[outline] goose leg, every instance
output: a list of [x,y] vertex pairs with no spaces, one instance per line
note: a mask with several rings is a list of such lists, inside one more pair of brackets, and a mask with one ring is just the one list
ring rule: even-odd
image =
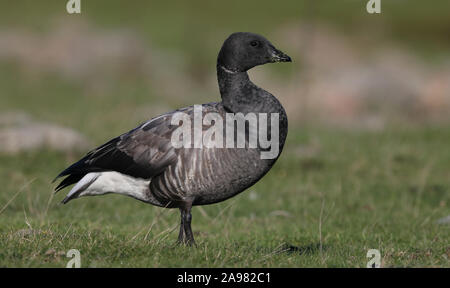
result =
[[181,218],[180,228],[177,243],[180,244],[181,244],[185,242],[185,237],[184,224],[185,214],[185,210],[184,210],[180,208],[181,215],[180,219]]
[[179,244],[183,244],[191,246],[191,245],[195,245],[195,243],[192,230],[191,229],[191,222],[192,218],[191,211],[191,204],[189,204],[184,207],[180,208],[181,218],[181,220],[179,234],[177,242]]
[[184,224],[184,228],[185,236],[186,236],[185,243],[189,245],[195,245],[195,243],[193,233],[191,227],[191,222],[192,218],[191,211],[191,207],[188,207],[185,212]]

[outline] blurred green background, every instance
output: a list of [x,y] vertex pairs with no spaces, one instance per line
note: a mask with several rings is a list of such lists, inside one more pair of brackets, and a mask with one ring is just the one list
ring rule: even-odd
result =
[[[0,266],[66,266],[65,250],[80,248],[86,266],[202,266],[227,267],[258,266],[273,267],[336,266],[365,267],[367,249],[381,249],[383,266],[449,266],[450,249],[448,224],[450,164],[450,1],[381,1],[381,14],[368,14],[363,0],[325,1],[119,1],[81,0],[82,14],[66,14],[66,1],[0,0],[0,236]],[[285,151],[274,169],[254,187],[227,202],[194,210],[193,226],[200,248],[193,252],[187,248],[171,246],[175,240],[179,212],[162,210],[122,197],[109,196],[76,200],[65,206],[57,205],[64,195],[52,196],[52,179],[62,169],[90,149],[161,113],[192,104],[219,101],[215,72],[216,56],[225,38],[235,31],[249,31],[263,34],[278,48],[291,56],[294,63],[257,67],[249,73],[255,83],[277,96],[288,111],[290,129]]]
[[[448,88],[449,70],[450,26],[448,1],[436,1],[429,5],[421,1],[383,1],[381,15],[368,14],[365,9],[366,1],[283,1],[275,5],[269,1],[189,1],[171,1],[167,2],[135,1],[125,4],[121,1],[82,1],[82,15],[65,13],[65,1],[27,1],[3,2],[0,17],[1,106],[2,110],[23,110],[35,116],[79,129],[98,141],[112,134],[101,134],[103,125],[95,112],[102,108],[102,117],[116,118],[117,112],[128,113],[110,125],[120,125],[116,131],[126,129],[155,114],[147,112],[142,105],[160,107],[156,112],[185,105],[219,99],[215,82],[215,62],[218,49],[229,34],[236,31],[254,31],[265,35],[294,58],[293,65],[272,65],[256,68],[255,82],[279,97],[291,113],[290,123],[301,124],[315,123],[322,120],[347,126],[360,120],[370,126],[385,126],[384,119],[405,119],[409,121],[448,120],[449,96]],[[135,107],[142,107],[143,112],[135,114]],[[171,80],[179,83],[175,88]]]

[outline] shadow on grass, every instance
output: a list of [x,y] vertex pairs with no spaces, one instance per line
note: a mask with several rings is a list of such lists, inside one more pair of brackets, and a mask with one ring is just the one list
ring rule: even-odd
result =
[[256,251],[264,253],[273,254],[271,255],[278,254],[287,254],[291,255],[295,254],[300,255],[312,255],[325,251],[328,247],[324,245],[320,245],[320,243],[313,243],[306,245],[300,246],[296,246],[286,242],[280,245],[277,245],[275,249],[267,247],[262,247],[260,246],[256,247]]
[[291,254],[306,255],[310,255],[318,253],[318,252],[326,250],[327,247],[322,244],[318,243],[314,243],[307,245],[301,246],[297,246],[287,243],[286,243],[281,246],[281,248],[274,252],[278,254],[284,253]]

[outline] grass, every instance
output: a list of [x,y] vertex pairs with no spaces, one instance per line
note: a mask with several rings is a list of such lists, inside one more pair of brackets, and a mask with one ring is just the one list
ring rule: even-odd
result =
[[[257,184],[241,194],[221,204],[193,208],[193,226],[198,248],[175,246],[179,219],[179,211],[158,208],[118,195],[84,198],[60,206],[64,191],[53,197],[51,181],[57,173],[80,156],[42,150],[14,155],[0,155],[0,267],[64,267],[69,260],[65,255],[71,249],[79,249],[83,267],[366,267],[368,249],[380,249],[383,267],[450,267],[450,226],[435,223],[438,219],[449,215],[450,144],[450,126],[395,126],[379,132],[337,129],[291,124],[285,151],[273,169]],[[55,17],[81,17],[90,23],[107,29],[124,28],[131,29],[159,48],[178,51],[188,60],[191,71],[207,71],[213,73],[218,41],[231,31],[244,30],[270,34],[282,26],[311,18],[329,23],[349,33],[369,27],[383,36],[380,41],[400,40],[411,48],[416,48],[426,56],[448,53],[448,1],[438,0],[433,6],[418,0],[410,1],[407,10],[404,3],[383,2],[383,14],[378,16],[365,13],[365,1],[286,1],[282,7],[273,7],[273,1],[248,1],[224,6],[219,3],[181,1],[177,4],[145,1],[125,5],[118,1],[83,1],[83,16],[67,16],[64,11],[65,1],[15,1],[0,11],[0,29],[15,28],[43,32],[53,27]],[[107,82],[106,91],[97,94],[78,83],[47,72],[30,76],[14,63],[0,62],[0,111],[23,110],[38,119],[76,128],[98,145],[147,119],[135,111],[141,106],[162,103],[173,108],[196,103],[198,99],[179,99],[175,104],[159,97],[158,92],[141,83],[141,78]]]
[[80,250],[83,267],[321,267],[365,267],[367,250],[380,249],[383,267],[448,267],[450,254],[449,226],[435,223],[439,218],[447,216],[449,211],[449,172],[450,154],[445,146],[450,140],[450,128],[424,128],[396,129],[383,132],[334,131],[320,128],[291,131],[286,151],[272,171],[256,185],[238,196],[220,204],[194,208],[193,213],[193,228],[198,244],[196,248],[175,246],[179,217],[179,211],[153,207],[119,195],[85,198],[74,201],[67,205],[58,205],[63,195],[52,196],[52,177],[72,160],[64,155],[48,151],[24,154],[17,157],[1,155],[0,178],[2,183],[0,225],[0,266],[15,267],[64,267],[68,260],[64,254],[72,248]]

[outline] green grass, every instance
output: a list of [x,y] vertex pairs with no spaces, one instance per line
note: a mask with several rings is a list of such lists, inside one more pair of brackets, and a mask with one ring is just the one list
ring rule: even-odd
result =
[[[51,181],[56,174],[81,155],[69,155],[43,150],[15,155],[0,155],[0,267],[64,267],[69,260],[65,255],[70,248],[80,250],[82,267],[366,267],[368,249],[380,249],[384,267],[428,266],[450,267],[450,225],[437,224],[436,220],[449,215],[450,144],[450,125],[431,127],[413,124],[408,128],[397,126],[379,132],[355,131],[291,124],[287,144],[282,156],[269,174],[253,187],[226,202],[193,209],[193,226],[198,248],[175,246],[179,219],[179,211],[161,209],[118,195],[84,198],[59,206],[65,190],[53,197]],[[187,60],[189,71],[206,75],[213,73],[217,50],[224,37],[232,31],[252,31],[274,36],[286,24],[312,20],[323,21],[347,33],[375,34],[376,42],[398,41],[430,58],[443,54],[448,57],[450,19],[448,13],[449,1],[441,0],[430,3],[418,0],[408,1],[408,6],[400,1],[383,1],[382,15],[368,15],[365,11],[365,1],[356,0],[336,1],[307,1],[291,0],[275,6],[273,1],[242,1],[224,4],[201,1],[158,2],[142,1],[124,4],[120,1],[83,1],[83,15],[66,15],[64,9],[65,1],[37,1],[25,0],[8,3],[8,7],[0,7],[0,30],[11,28],[45,34],[54,27],[55,19],[81,18],[96,27],[108,29],[129,29],[159,49],[175,50]],[[0,111],[22,110],[38,119],[76,128],[98,145],[153,116],[135,112],[143,106],[158,103],[174,108],[198,102],[199,98],[164,99],[142,79],[129,78],[110,81],[98,76],[106,85],[105,91],[93,92],[80,83],[47,72],[29,75],[12,61],[0,63]],[[208,101],[217,100],[218,94],[208,96]],[[201,84],[207,85],[205,78],[199,77]]]
[[64,205],[58,205],[64,192],[52,198],[52,177],[72,160],[61,154],[46,151],[24,154],[19,157],[1,156],[0,181],[3,185],[0,201],[3,207],[9,200],[14,199],[0,215],[0,266],[15,267],[33,267],[40,266],[63,267],[67,263],[66,252],[72,248],[80,250],[83,267],[310,267],[365,267],[367,249],[380,249],[384,267],[415,267],[430,266],[449,267],[450,238],[448,225],[437,224],[436,220],[449,214],[449,195],[450,151],[446,149],[450,139],[450,128],[434,128],[394,129],[383,132],[355,132],[306,128],[290,132],[286,151],[273,169],[265,178],[245,192],[223,203],[193,209],[193,228],[198,244],[196,248],[175,246],[179,217],[179,211],[153,207],[119,195],[83,198]]

